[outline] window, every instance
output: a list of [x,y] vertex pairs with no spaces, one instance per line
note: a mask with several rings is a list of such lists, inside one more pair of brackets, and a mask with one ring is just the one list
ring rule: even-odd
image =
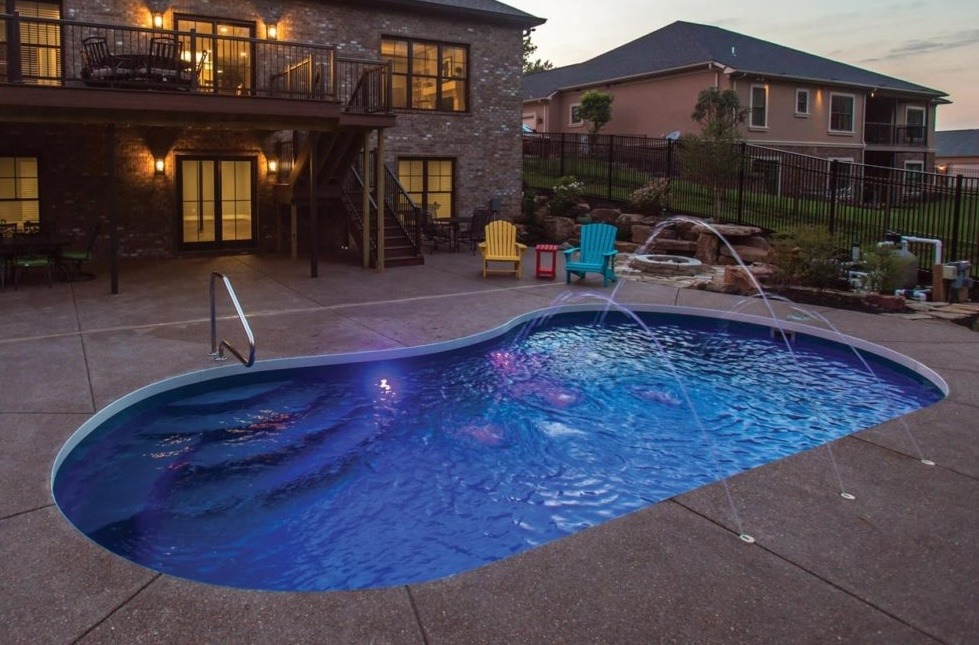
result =
[[926,131],[925,120],[926,112],[924,108],[913,106],[908,106],[906,110],[906,136],[904,139],[908,144],[917,145],[924,143],[926,136]]
[[574,104],[570,106],[569,121],[570,125],[583,125],[583,120],[580,113],[581,108],[581,104]]
[[[29,20],[30,18],[61,19],[60,3],[40,2],[25,0],[16,0],[13,4],[13,10],[19,13],[22,18],[28,19],[21,23],[20,35],[22,60],[22,72],[24,83],[38,85],[59,85],[61,81],[60,54],[61,46],[61,31],[58,25],[53,23],[43,24]],[[7,35],[6,25],[0,22],[0,80],[6,80],[5,52]]]
[[184,157],[179,161],[177,183],[180,193],[180,235],[179,246],[184,250],[202,248],[246,248],[252,246],[256,229],[256,222],[253,216],[256,172],[255,159],[213,158],[196,158]]
[[24,221],[39,221],[38,161],[33,157],[0,157],[0,219],[8,223],[14,223],[22,225]]
[[454,159],[422,158],[400,158],[398,162],[398,179],[416,205],[427,210],[435,218],[451,217],[454,213]]
[[381,44],[381,59],[392,63],[393,104],[395,108],[460,112],[468,112],[468,79],[469,75],[468,50],[466,46],[430,41],[406,39],[383,38]]
[[768,90],[767,86],[761,86],[751,85],[750,106],[750,117],[749,126],[753,128],[767,128],[767,106]]
[[[840,200],[846,200],[854,198],[854,162],[852,158],[829,158],[831,175],[829,178],[828,197]],[[832,191],[835,184],[835,195]]]
[[796,89],[795,115],[800,116],[808,116],[810,112],[809,103],[810,97],[808,89]]
[[836,132],[852,133],[854,130],[855,97],[853,95],[835,94],[831,93],[830,98],[830,116],[829,131]]
[[[254,85],[252,62],[255,58],[252,45],[249,41],[240,39],[255,38],[255,27],[253,23],[213,19],[182,15],[175,15],[176,29],[181,32],[197,31],[197,38],[193,46],[198,62],[206,55],[199,80],[201,87],[210,88],[218,93],[231,94],[248,94]],[[186,61],[190,61],[192,46],[189,36],[181,36],[182,55]]]
[[924,181],[924,163],[921,161],[905,161],[904,164],[904,191],[906,196],[916,197],[921,195],[922,188]]

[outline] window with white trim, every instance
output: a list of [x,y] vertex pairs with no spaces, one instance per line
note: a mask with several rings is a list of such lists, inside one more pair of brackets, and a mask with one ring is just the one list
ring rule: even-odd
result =
[[906,109],[905,124],[906,122],[906,134],[904,141],[909,144],[920,144],[925,141],[926,129],[925,121],[926,115],[926,110],[918,106],[908,106]]
[[904,168],[905,172],[904,177],[904,191],[906,196],[920,196],[924,182],[924,161],[911,161],[909,160],[904,162]]
[[850,94],[840,94],[830,93],[830,115],[829,128],[830,132],[850,133],[854,133],[855,117],[855,96]]
[[40,213],[39,200],[38,161],[36,157],[0,157],[0,221],[17,224],[22,228],[25,221],[38,222]]
[[810,113],[810,95],[808,89],[796,89],[795,112],[796,116],[808,116]]
[[570,106],[569,117],[569,121],[570,125],[583,125],[583,120],[580,113],[581,108],[581,104],[577,103]]
[[750,97],[750,115],[749,126],[753,128],[767,128],[767,122],[768,87],[763,85],[752,85]]

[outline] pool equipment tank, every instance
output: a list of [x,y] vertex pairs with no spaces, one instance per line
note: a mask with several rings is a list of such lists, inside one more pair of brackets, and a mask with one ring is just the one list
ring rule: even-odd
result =
[[893,255],[900,269],[901,282],[901,286],[906,289],[912,289],[917,286],[919,265],[917,257],[908,250],[908,243],[906,238],[902,238],[900,249],[894,251]]

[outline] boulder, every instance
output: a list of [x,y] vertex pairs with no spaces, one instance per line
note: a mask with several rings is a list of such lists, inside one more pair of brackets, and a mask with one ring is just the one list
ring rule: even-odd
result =
[[[727,238],[744,238],[762,234],[762,229],[752,226],[721,224],[713,224],[712,227],[717,233]],[[711,227],[706,226],[702,224],[696,224],[691,226],[698,235],[702,233],[712,233]]]
[[622,214],[621,210],[614,208],[598,208],[591,210],[590,215],[593,222],[602,222],[612,224],[616,224],[617,221]]
[[547,216],[542,219],[543,238],[549,243],[561,244],[575,236],[576,225],[573,219],[566,217]]
[[[751,246],[737,244],[732,246],[734,251],[744,264],[750,264],[758,262],[765,262],[768,258],[768,250]],[[734,256],[731,249],[726,245],[721,245],[718,251],[718,259],[727,258],[734,260]],[[720,262],[726,264],[728,262]]]
[[678,254],[692,256],[696,253],[697,247],[697,242],[689,240],[663,239],[658,236],[655,241],[649,253],[654,254]]
[[618,230],[617,239],[627,240],[632,239],[633,226],[640,223],[643,220],[641,216],[634,214],[620,214],[617,219],[613,223]]
[[705,264],[717,264],[718,253],[721,242],[717,236],[707,233],[698,236],[695,257]]

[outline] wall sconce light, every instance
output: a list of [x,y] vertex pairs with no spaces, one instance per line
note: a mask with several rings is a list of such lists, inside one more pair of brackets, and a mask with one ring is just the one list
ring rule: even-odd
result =
[[271,174],[274,174],[278,172],[279,166],[278,160],[270,157],[267,161],[268,172]]
[[152,24],[155,29],[163,29],[163,15],[160,13],[153,13],[152,18]]
[[165,170],[165,158],[156,158],[154,161],[154,169],[156,174],[164,174]]
[[267,39],[272,40],[277,40],[278,36],[277,23],[271,22],[266,24],[267,32]]

